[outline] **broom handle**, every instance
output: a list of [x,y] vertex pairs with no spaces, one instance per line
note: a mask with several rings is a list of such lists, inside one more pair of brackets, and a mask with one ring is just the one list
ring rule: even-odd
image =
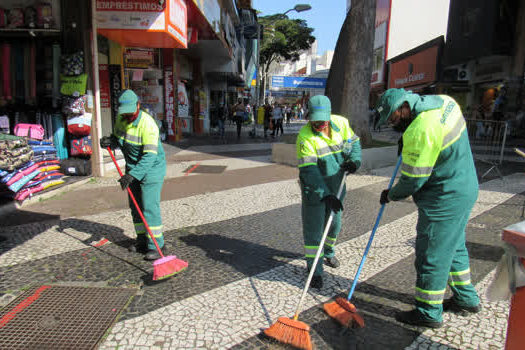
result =
[[[348,302],[350,300],[354,292],[359,277],[363,266],[370,248],[380,221],[386,204],[382,204],[379,211],[378,215],[367,245],[365,249],[364,253],[357,271],[347,298]],[[388,190],[390,190],[392,186],[400,166],[402,162],[402,156],[399,156],[396,166],[391,178],[388,186]]]
[[[317,264],[324,246],[324,244],[332,222],[333,220],[334,213],[335,212],[331,211],[325,227],[324,232],[317,251],[316,255],[309,273],[307,281],[296,309],[293,319],[297,320],[299,315],[300,309],[306,295]],[[346,174],[348,173],[344,172],[337,194],[337,198],[339,199],[342,193],[345,184]]]
[[[156,247],[157,250],[162,259],[164,256],[146,220],[133,194],[128,185],[127,189],[128,193],[134,204],[136,209],[140,216],[144,224],[147,231]],[[108,151],[118,172],[122,178],[123,174],[112,152],[110,147],[107,147],[107,151]]]

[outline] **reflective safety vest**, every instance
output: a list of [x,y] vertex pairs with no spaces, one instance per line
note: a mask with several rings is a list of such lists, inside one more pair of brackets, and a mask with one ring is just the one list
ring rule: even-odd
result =
[[147,174],[147,179],[159,178],[163,178],[166,171],[166,165],[165,154],[159,136],[159,129],[156,122],[153,117],[144,111],[140,111],[139,115],[135,121],[129,123],[123,118],[119,116],[115,124],[114,130],[114,134],[117,138],[126,161],[126,172],[138,180],[144,180]]
[[468,207],[468,203],[473,203],[477,197],[478,189],[478,182],[471,150],[466,129],[466,123],[459,106],[450,96],[440,95],[444,102],[441,108],[421,112],[411,123],[403,135],[403,142],[401,174],[400,181],[389,191],[389,199],[399,200],[412,195],[417,205],[431,215],[450,215],[460,208]]
[[401,168],[402,174],[411,177],[427,177],[431,175],[434,166],[441,152],[442,151],[457,141],[466,127],[466,123],[459,107],[453,99],[447,96],[439,95],[444,101],[443,106],[439,109],[430,110],[420,113],[407,129],[403,136],[403,162]]
[[331,138],[322,133],[313,131],[309,123],[302,128],[297,138],[296,145],[298,164],[300,171],[300,179],[302,187],[308,198],[314,201],[320,201],[325,195],[332,194],[336,194],[338,184],[342,175],[340,166],[345,161],[345,157],[349,156],[351,160],[360,164],[361,159],[360,148],[357,155],[344,155],[343,152],[346,141],[353,146],[359,142],[359,138],[350,127],[347,119],[338,115],[331,115]]

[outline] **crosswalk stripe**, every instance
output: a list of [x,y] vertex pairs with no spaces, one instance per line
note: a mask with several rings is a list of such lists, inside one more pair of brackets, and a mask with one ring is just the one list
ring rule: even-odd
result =
[[[153,346],[158,339],[162,339],[164,346],[175,348],[193,348],[222,349],[230,347],[260,333],[261,329],[267,327],[280,316],[292,316],[305,279],[303,259],[298,259],[287,264],[248,278],[243,279],[172,304],[136,318],[118,322],[100,348],[105,349],[112,349],[118,344],[119,348],[130,349],[140,346]],[[380,227],[360,278],[362,282],[412,254],[417,214],[415,212]],[[338,257],[345,262],[335,273],[326,280],[326,285],[321,294],[309,294],[303,306],[303,311],[327,300],[325,295],[335,295],[349,287],[349,276],[353,276],[369,237],[370,232],[338,245]],[[524,177],[520,175],[512,175],[505,178],[505,181],[495,180],[482,185],[478,202],[473,209],[471,218],[478,216],[506,201],[524,188]],[[202,330],[196,334],[187,329]],[[120,339],[126,339],[124,344]],[[499,317],[506,317],[504,313]]]

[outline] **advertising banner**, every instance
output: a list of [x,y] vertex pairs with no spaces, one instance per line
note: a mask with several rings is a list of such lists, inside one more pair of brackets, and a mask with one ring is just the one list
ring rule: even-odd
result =
[[107,64],[99,64],[99,80],[100,102],[100,107],[103,109],[107,109],[111,108],[110,101],[110,84],[109,73]]
[[164,100],[165,106],[165,117],[167,125],[168,131],[168,137],[170,141],[176,141],[177,129],[177,124],[175,121],[175,98],[173,66],[173,50],[167,49],[163,50],[164,74],[164,88],[165,96]]
[[272,83],[271,81],[272,88],[280,87],[285,88],[299,88],[303,89],[307,88],[316,89],[324,89],[326,86],[326,79],[324,78],[295,77],[281,76],[272,76]]
[[436,80],[437,63],[439,46],[432,46],[432,47],[400,60],[396,62],[392,62],[390,66],[389,88],[400,88],[431,83]]
[[174,47],[187,48],[187,8],[184,0],[170,0],[166,1],[150,0],[96,0],[96,20],[99,33],[125,46],[146,47]]
[[122,85],[121,67],[120,65],[108,65],[109,85],[110,100],[112,116],[113,123],[115,123],[116,119],[118,115],[118,98],[120,95],[122,89],[123,89]]

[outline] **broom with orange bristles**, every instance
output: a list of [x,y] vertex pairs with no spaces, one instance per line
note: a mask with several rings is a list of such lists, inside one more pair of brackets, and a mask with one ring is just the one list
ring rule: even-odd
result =
[[[334,213],[332,210],[325,226],[324,232],[311,268],[304,288],[296,309],[295,313],[292,319],[285,317],[279,317],[276,323],[264,330],[264,334],[283,343],[289,344],[297,348],[307,350],[311,350],[312,348],[311,338],[309,333],[310,327],[305,323],[298,320],[298,318],[302,304],[305,298],[318,262],[333,219]],[[340,198],[345,183],[346,173],[344,173],[337,193],[337,198]]]
[[[188,267],[188,263],[186,261],[179,259],[175,256],[164,256],[139,206],[130,188],[128,186],[127,191],[135,206],[135,207],[141,218],[147,231],[156,247],[158,252],[161,257],[153,262],[153,279],[154,281],[168,278],[182,271]],[[112,152],[110,147],[106,147],[121,178],[123,174]]]
[[[357,310],[354,304],[350,303],[350,300],[354,292],[359,277],[367,255],[370,248],[384,210],[386,204],[382,204],[381,207],[364,253],[354,279],[347,298],[346,299],[339,297],[334,301],[323,305],[323,308],[328,315],[345,327],[352,328],[364,328],[364,319],[357,312]],[[402,161],[402,157],[400,155],[395,168],[395,169],[389,183],[388,188],[390,190],[392,186]]]

